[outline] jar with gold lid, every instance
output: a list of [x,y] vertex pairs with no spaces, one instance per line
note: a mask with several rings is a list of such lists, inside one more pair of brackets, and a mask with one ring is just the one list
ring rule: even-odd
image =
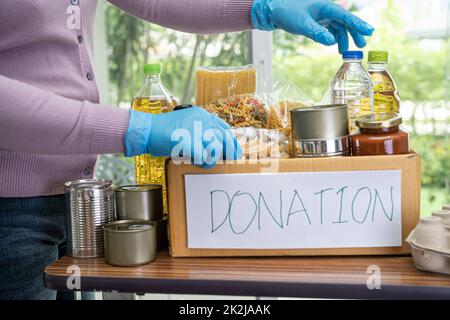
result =
[[381,155],[387,155],[404,154],[409,153],[409,134],[400,128],[400,124],[402,123],[402,118],[399,114],[393,113],[378,113],[361,116],[356,119],[356,126],[360,128],[360,133],[351,137],[352,151],[352,156]]

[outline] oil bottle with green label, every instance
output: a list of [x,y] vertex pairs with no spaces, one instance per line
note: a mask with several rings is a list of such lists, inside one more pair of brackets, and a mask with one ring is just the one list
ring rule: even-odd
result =
[[[144,64],[144,71],[146,78],[143,86],[137,93],[132,102],[132,109],[138,111],[156,114],[173,111],[176,102],[172,95],[166,88],[161,81],[162,65],[157,63]],[[165,176],[165,157],[155,157],[150,154],[135,156],[135,178],[137,184],[161,184],[163,187],[163,200],[165,213],[167,211],[166,189]]]
[[369,51],[368,60],[368,72],[370,75],[373,82],[374,100],[374,113],[388,112],[399,113],[400,100],[395,83],[387,68],[388,60],[388,51]]

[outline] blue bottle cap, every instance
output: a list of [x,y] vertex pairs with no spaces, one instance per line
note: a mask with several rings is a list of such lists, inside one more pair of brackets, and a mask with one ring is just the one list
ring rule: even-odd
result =
[[343,59],[363,59],[363,52],[358,50],[354,50],[356,51],[344,51],[342,55],[343,57]]

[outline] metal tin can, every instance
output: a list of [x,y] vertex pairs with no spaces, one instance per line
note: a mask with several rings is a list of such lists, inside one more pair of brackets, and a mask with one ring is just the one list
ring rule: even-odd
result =
[[108,180],[87,179],[65,182],[65,200],[67,219],[67,254],[73,257],[80,258],[86,258],[99,257],[104,255],[104,250],[103,225],[107,224],[115,220],[114,199],[114,192],[112,186],[112,182]]
[[117,215],[119,220],[129,219],[146,220],[150,221],[161,220],[163,217],[163,196],[162,185],[158,184],[150,184],[146,185],[128,185],[115,188],[116,208]]
[[105,253],[106,263],[116,266],[134,266],[146,264],[155,260],[157,248],[157,236],[156,223],[143,220],[121,220],[103,226],[105,242]]
[[292,131],[292,137],[294,153],[296,157],[319,157],[342,156],[350,155],[350,140],[348,124],[348,107],[344,104],[339,105],[329,105],[317,106],[306,108],[298,108],[290,110]]

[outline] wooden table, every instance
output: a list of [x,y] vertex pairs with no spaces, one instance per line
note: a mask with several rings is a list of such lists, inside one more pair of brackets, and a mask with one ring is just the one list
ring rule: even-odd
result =
[[[65,256],[45,269],[45,280],[48,288],[67,291],[66,280],[71,274],[65,272],[70,265],[79,265],[81,272],[81,290],[91,290],[148,293],[241,295],[250,296],[331,298],[394,299],[450,299],[450,276],[432,274],[415,270],[411,257],[320,257],[234,258],[171,258],[167,252],[161,252],[155,262],[144,266],[120,268],[106,265],[103,258],[91,259],[76,259]],[[381,272],[381,289],[368,290],[367,281],[371,274],[367,272],[367,267],[377,265]]]

